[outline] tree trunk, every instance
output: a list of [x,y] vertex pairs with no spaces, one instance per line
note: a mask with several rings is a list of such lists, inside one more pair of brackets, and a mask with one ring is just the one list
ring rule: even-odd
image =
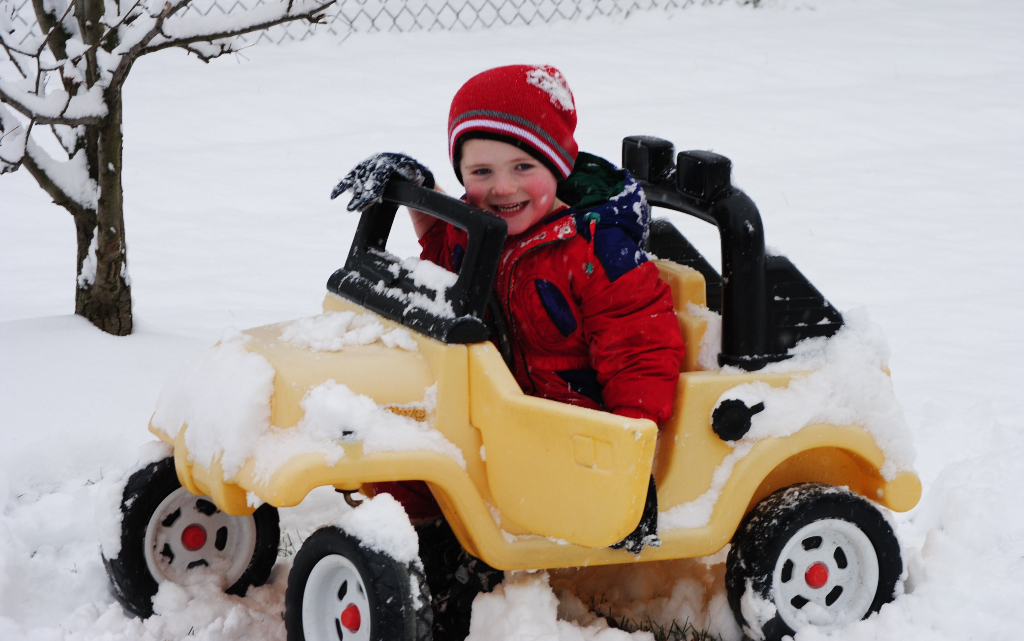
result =
[[122,116],[120,92],[116,89],[107,93],[108,116],[101,125],[88,127],[87,139],[95,137],[95,151],[87,148],[90,170],[99,187],[99,198],[95,218],[90,214],[75,216],[78,245],[78,283],[75,313],[84,317],[105,332],[122,336],[130,334],[133,326],[131,292],[127,269],[121,176],[122,158]]

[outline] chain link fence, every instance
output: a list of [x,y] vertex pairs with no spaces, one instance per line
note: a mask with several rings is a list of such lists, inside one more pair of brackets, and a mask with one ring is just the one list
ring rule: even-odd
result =
[[[466,30],[508,25],[525,25],[592,18],[596,16],[627,16],[633,12],[654,10],[669,11],[695,4],[719,4],[724,0],[339,0],[326,11],[324,24],[316,25],[298,22],[277,26],[263,32],[237,37],[241,44],[264,42],[279,43],[290,40],[302,40],[316,33],[327,33],[342,40],[356,32],[390,32]],[[6,13],[25,39],[40,35],[31,0],[0,0],[0,13]],[[268,0],[194,0],[180,15],[229,14],[263,5]],[[758,0],[746,0],[754,4]]]

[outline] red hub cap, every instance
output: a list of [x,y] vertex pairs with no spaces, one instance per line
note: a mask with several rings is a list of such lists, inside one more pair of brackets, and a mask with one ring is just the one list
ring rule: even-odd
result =
[[182,532],[181,537],[182,544],[187,550],[194,551],[200,549],[205,545],[207,538],[205,529],[201,526],[196,524],[188,525]]
[[361,616],[358,607],[354,604],[350,604],[343,611],[340,618],[341,624],[350,631],[357,631],[361,624]]
[[808,568],[805,574],[805,580],[808,586],[815,589],[821,588],[827,583],[829,574],[827,566],[820,562],[816,562]]

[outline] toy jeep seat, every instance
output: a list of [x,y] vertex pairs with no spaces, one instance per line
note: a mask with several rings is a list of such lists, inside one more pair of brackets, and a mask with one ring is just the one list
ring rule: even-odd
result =
[[700,369],[697,361],[707,320],[691,312],[690,304],[707,309],[705,277],[694,268],[663,259],[658,259],[654,261],[659,270],[659,276],[671,289],[674,308],[686,349],[680,371],[688,372]]

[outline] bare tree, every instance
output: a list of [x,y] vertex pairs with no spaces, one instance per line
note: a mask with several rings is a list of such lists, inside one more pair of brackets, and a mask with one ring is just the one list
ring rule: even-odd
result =
[[[141,56],[174,47],[193,53],[204,62],[233,51],[231,38],[292,21],[320,22],[325,9],[336,0],[269,0],[262,6],[228,15],[181,15],[192,0],[31,0],[42,36],[26,37],[25,27],[16,28],[6,11],[0,11],[0,175],[25,168],[54,202],[72,213],[77,233],[77,279],[75,311],[109,334],[126,335],[132,331],[131,291],[127,271],[122,189],[122,87],[133,65]],[[45,150],[43,136],[53,136],[65,152],[56,158]]]

